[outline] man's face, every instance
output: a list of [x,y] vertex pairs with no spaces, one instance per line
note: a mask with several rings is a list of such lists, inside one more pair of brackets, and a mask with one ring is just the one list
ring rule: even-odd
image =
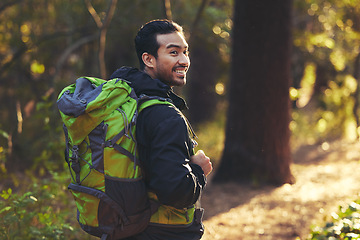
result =
[[153,71],[153,77],[157,78],[166,84],[170,86],[182,86],[186,84],[186,74],[190,65],[190,61],[188,53],[188,45],[182,34],[178,32],[166,34],[161,34],[157,35],[157,41],[160,46],[158,50],[158,56],[155,60]]

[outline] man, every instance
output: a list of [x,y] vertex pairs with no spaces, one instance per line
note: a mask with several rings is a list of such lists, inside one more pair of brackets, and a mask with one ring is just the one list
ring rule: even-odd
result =
[[201,221],[202,213],[200,209],[195,210],[195,206],[206,183],[206,177],[212,170],[212,165],[209,158],[201,150],[193,154],[194,142],[190,137],[192,129],[180,111],[187,107],[185,101],[172,91],[172,87],[186,85],[186,74],[190,65],[188,45],[186,41],[181,27],[172,21],[164,20],[155,20],[144,25],[139,31],[135,39],[135,45],[140,64],[140,71],[134,68],[124,67],[119,69],[112,74],[111,78],[122,78],[128,80],[138,96],[144,94],[148,96],[156,96],[170,100],[176,107],[165,104],[154,105],[143,110],[138,117],[136,134],[138,143],[139,157],[144,170],[145,182],[148,188],[150,199],[159,203],[159,208],[152,216],[148,227],[144,232],[128,239],[131,240],[185,240],[200,239],[203,233],[203,229]]

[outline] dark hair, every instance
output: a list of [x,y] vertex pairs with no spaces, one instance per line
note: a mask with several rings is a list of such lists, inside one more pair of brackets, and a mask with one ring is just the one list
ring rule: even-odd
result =
[[157,52],[160,46],[157,41],[157,34],[166,34],[175,32],[179,32],[183,35],[183,30],[181,26],[174,22],[166,19],[160,20],[153,20],[147,23],[141,27],[137,34],[135,38],[135,45],[136,51],[140,66],[140,69],[143,70],[145,66],[142,60],[142,56],[144,52],[146,52],[152,55],[156,58],[158,57]]

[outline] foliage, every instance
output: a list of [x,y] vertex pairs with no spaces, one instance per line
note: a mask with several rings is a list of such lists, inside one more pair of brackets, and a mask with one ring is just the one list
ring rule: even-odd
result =
[[326,141],[340,137],[344,137],[350,140],[355,140],[357,131],[355,119],[353,113],[354,99],[349,96],[356,90],[357,82],[351,75],[345,77],[342,84],[340,85],[334,81],[330,81],[324,95],[318,96],[316,100],[321,107],[317,107],[311,106],[315,103],[309,103],[309,106],[302,108],[295,108],[292,113],[292,120],[290,123],[290,127],[294,141],[296,141],[295,145],[304,144],[313,144]]
[[293,101],[294,113],[290,127],[293,132],[293,138],[301,141],[306,144],[313,144],[327,139],[344,137],[354,141],[358,136],[358,119],[359,86],[358,61],[360,45],[360,25],[359,12],[360,0],[346,1],[331,0],[327,1],[313,0],[295,1],[294,28],[293,81],[293,86],[290,90],[290,96]]
[[347,206],[339,206],[339,213],[331,213],[332,221],[327,222],[324,227],[315,226],[312,228],[311,237],[310,239],[314,240],[337,239],[347,240],[354,239],[360,239],[360,200],[352,202]]
[[198,148],[203,150],[210,158],[214,165],[218,164],[221,157],[222,151],[224,146],[225,134],[224,127],[225,129],[225,112],[226,106],[220,107],[216,116],[214,120],[203,124],[195,129],[198,139],[197,139],[199,146]]
[[9,239],[13,240],[20,239],[81,239],[78,225],[75,221],[75,216],[73,200],[71,196],[65,192],[64,183],[68,176],[53,173],[53,177],[48,179],[44,179],[38,182],[34,179],[31,179],[33,182],[31,186],[27,186],[24,192],[21,190],[16,193],[10,188],[3,190],[0,194],[0,239]]
[[[6,172],[5,163],[7,151],[7,148],[0,145],[0,173],[4,174]],[[8,140],[9,136],[8,133],[3,130],[0,129],[0,137],[1,135],[4,139]],[[1,124],[0,126],[1,128]]]

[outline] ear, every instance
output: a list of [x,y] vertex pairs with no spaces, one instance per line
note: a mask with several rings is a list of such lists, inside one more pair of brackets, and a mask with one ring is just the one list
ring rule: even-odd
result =
[[142,59],[146,67],[150,68],[154,68],[155,66],[155,57],[152,55],[146,52],[145,51],[142,55]]

